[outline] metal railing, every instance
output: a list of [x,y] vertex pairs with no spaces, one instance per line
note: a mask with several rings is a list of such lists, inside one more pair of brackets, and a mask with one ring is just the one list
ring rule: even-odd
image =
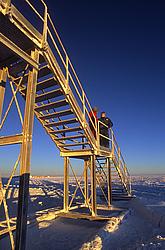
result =
[[[109,148],[104,147],[104,145],[102,148],[101,142],[100,145],[100,149],[105,151],[110,149],[112,157],[112,159],[122,180],[123,184],[124,182],[126,186],[125,186],[129,193],[130,195],[131,193],[131,178],[129,173],[123,156],[121,152],[121,150],[116,140],[116,138],[112,129],[113,128],[108,129],[110,128],[105,124],[99,120],[98,123],[98,137],[99,143],[101,140],[101,138],[103,138],[109,142]],[[108,137],[103,134],[100,133],[100,125],[108,130],[109,130],[109,135]]]
[[[106,139],[110,141],[110,149],[111,147],[113,157],[116,162],[121,175],[124,181],[126,180],[130,184],[130,179],[129,175],[123,156],[122,156],[120,148],[117,143],[114,133],[112,129],[110,129],[110,137],[107,137],[101,134],[100,133],[100,127],[101,121],[97,121],[89,101],[80,81],[69,57],[62,42],[49,13],[47,6],[43,0],[37,0],[43,5],[44,9],[42,15],[40,12],[34,5],[39,6],[35,3],[32,3],[32,1],[24,0],[28,5],[33,12],[39,19],[42,23],[42,32],[41,37],[40,46],[42,50],[47,50],[48,46],[50,48],[57,62],[59,68],[62,75],[62,79],[66,79],[65,80],[64,84],[67,89],[68,85],[71,89],[82,112],[83,116],[83,120],[90,123],[93,129],[96,136],[95,144],[98,148],[100,145],[100,137],[104,137]],[[14,0],[0,0],[1,4],[8,10]],[[105,126],[105,124],[101,124]]]
[[[63,83],[67,89],[68,85],[72,91],[81,110],[83,115],[83,122],[90,122],[94,130],[96,135],[98,130],[97,125],[97,120],[93,112],[92,108],[85,92],[80,81],[71,61],[59,36],[54,24],[48,11],[47,6],[43,0],[34,1],[30,0],[23,0],[25,2],[32,12],[30,15],[32,18],[32,15],[38,18],[39,23],[43,22],[42,23],[42,28],[40,24],[37,31],[41,34],[40,43],[40,49],[45,50],[46,51],[49,47],[53,54],[56,61],[56,65],[61,75],[61,79],[65,79]],[[13,0],[0,0],[0,4],[3,5],[4,13],[8,11],[12,5],[19,9],[24,17],[25,9],[20,10],[19,1]],[[34,25],[35,29],[37,29],[37,25],[28,17],[27,19],[30,24]],[[41,11],[41,3],[44,9]],[[98,141],[96,141],[96,145],[98,145]],[[95,137],[98,138],[98,136]],[[41,32],[42,29],[42,34]]]
[[44,13],[44,17],[40,14],[29,0],[25,0],[25,1],[39,18],[40,18],[43,23],[43,28],[42,41],[41,41],[43,49],[47,47],[47,45],[50,47],[59,65],[66,80],[65,83],[66,87],[69,85],[74,94],[83,114],[84,121],[89,121],[95,131],[96,135],[98,130],[97,125],[97,120],[93,112],[92,108],[85,92],[79,79],[71,61],[68,55],[60,38],[53,22],[49,13],[46,5],[43,0],[39,0],[44,6],[45,10]]

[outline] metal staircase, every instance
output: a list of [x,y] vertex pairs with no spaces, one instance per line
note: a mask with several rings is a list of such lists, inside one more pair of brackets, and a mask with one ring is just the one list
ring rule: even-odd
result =
[[[110,132],[110,137],[105,139],[110,140],[110,149],[104,148],[100,146],[100,137],[104,136],[100,134],[99,129],[100,123],[95,119],[91,120],[92,108],[80,81],[65,49],[56,30],[48,11],[47,7],[43,0],[34,1],[25,0],[23,2],[32,14],[27,17],[24,7],[22,10],[19,1],[5,0],[0,0],[0,110],[1,130],[10,109],[9,106],[2,120],[1,121],[6,86],[9,81],[13,95],[12,101],[15,101],[22,124],[22,133],[0,137],[0,146],[6,146],[20,143],[21,147],[19,158],[11,175],[13,177],[18,164],[20,162],[20,178],[18,208],[17,224],[16,229],[16,249],[25,249],[25,240],[22,244],[22,239],[25,239],[27,215],[28,195],[30,172],[30,160],[32,143],[33,121],[35,115],[59,150],[62,157],[64,157],[64,205],[63,210],[59,212],[59,216],[69,216],[79,218],[104,219],[96,213],[98,209],[105,209],[105,205],[110,210],[113,196],[113,192],[117,193],[120,187],[112,186],[119,183],[122,191],[126,196],[131,196],[131,186],[130,177],[124,160],[112,130]],[[84,162],[84,168],[82,176],[83,180],[83,184],[76,175],[70,161],[73,158]],[[77,186],[71,198],[69,196],[69,169],[71,169],[73,175]],[[21,113],[17,97],[18,92],[24,98],[25,102],[24,117]],[[72,203],[79,188],[83,198],[83,203],[72,206]],[[98,189],[102,192],[106,204],[99,205],[97,201]],[[80,212],[75,214],[69,211],[82,208],[88,208],[89,215]],[[39,21],[40,25],[40,29],[36,29],[36,24],[30,19],[34,15]],[[89,122],[92,124],[96,137],[96,139],[90,128]],[[11,237],[11,227],[8,231]],[[8,219],[8,223],[10,228],[10,219]],[[44,9],[43,13],[40,9]]]
[[[90,148],[91,144],[88,139],[89,137],[89,133],[86,132],[90,130],[87,122],[86,125],[87,129],[82,129],[84,125],[81,112],[82,113],[69,87],[67,89],[62,86],[57,80],[55,75],[49,68],[46,62],[42,62],[39,66],[38,78],[36,87],[35,110],[35,114],[38,119],[48,134],[55,143],[61,152],[68,150],[80,150]],[[19,71],[14,71],[14,77],[12,77],[13,82],[18,86],[19,82],[22,77],[22,83],[23,83],[20,87],[20,92],[26,100],[26,89],[28,77],[28,72],[21,76],[21,73],[24,72],[24,68],[19,67]],[[77,117],[77,109],[80,115]],[[12,66],[11,71],[13,76]],[[76,105],[76,110],[73,106]]]

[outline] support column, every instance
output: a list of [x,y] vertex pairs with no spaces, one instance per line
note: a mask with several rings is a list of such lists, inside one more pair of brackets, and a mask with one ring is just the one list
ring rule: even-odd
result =
[[[37,77],[38,71],[34,68],[29,72],[28,81],[26,99],[23,128],[23,141],[21,149],[20,170],[19,196],[18,199],[18,212],[17,216],[16,235],[16,245],[15,249],[18,250],[24,250],[26,246],[26,242],[27,220],[28,205],[29,191],[29,186],[30,168],[30,164],[32,144],[32,137],[34,117],[34,110],[36,90]],[[37,50],[31,52],[31,56],[38,64],[39,58],[39,54]]]
[[112,186],[111,173],[111,169],[110,158],[107,158],[107,165],[108,177],[107,175],[108,183],[108,207],[110,207],[112,203]]
[[69,196],[69,191],[68,193],[69,189],[69,167],[68,163],[69,159],[68,157],[64,157],[64,202],[63,206],[64,208],[64,212],[68,212],[68,208]]
[[88,161],[86,160],[84,160],[84,187],[85,201],[85,206],[88,206]]
[[92,155],[91,158],[91,201],[92,205],[91,203],[92,207],[92,216],[96,216],[97,214],[96,199],[96,167],[95,160],[96,162],[95,155]]
[[0,123],[1,121],[2,113],[4,100],[5,92],[6,83],[7,79],[7,73],[5,68],[1,69],[0,70]]

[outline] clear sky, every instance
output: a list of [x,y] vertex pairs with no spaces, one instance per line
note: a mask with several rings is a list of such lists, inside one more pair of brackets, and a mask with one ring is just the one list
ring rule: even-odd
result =
[[[100,111],[104,110],[114,123],[114,129],[116,136],[125,158],[129,169],[132,174],[158,174],[165,173],[165,2],[160,0],[153,0],[149,1],[145,0],[121,0],[105,1],[83,0],[75,1],[53,0],[55,1],[46,0],[50,13],[54,20],[57,29],[75,67],[80,79],[92,105],[98,106]],[[50,175],[61,174],[63,170],[63,161],[59,156],[59,152],[45,133],[38,122],[39,121],[35,121],[32,160],[32,174]],[[2,159],[0,167],[6,170],[2,172],[8,173],[10,162],[7,151],[7,154],[3,148],[1,152]]]

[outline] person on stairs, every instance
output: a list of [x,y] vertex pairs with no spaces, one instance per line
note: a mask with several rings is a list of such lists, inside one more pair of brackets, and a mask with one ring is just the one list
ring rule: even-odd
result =
[[91,110],[89,114],[90,117],[89,122],[89,126],[95,138],[96,138],[96,130],[94,126],[95,125],[97,127],[96,125],[98,121],[97,115],[98,111],[98,109],[99,108],[96,107],[92,108],[92,112]]
[[[100,123],[99,123],[100,139],[100,146],[104,147],[109,148],[109,140],[105,138],[105,137],[110,138],[109,137],[109,129],[112,128],[113,124],[111,120],[109,120],[111,119],[107,117],[105,112],[103,112],[102,111],[101,116],[99,119]],[[100,135],[104,135],[102,136]],[[105,136],[104,138],[103,136],[104,136]]]

